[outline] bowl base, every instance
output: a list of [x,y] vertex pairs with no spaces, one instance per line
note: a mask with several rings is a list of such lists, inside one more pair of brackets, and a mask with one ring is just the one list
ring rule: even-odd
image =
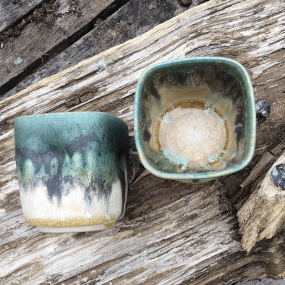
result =
[[99,224],[97,225],[82,226],[66,227],[47,227],[37,226],[37,228],[40,232],[53,233],[62,233],[67,232],[65,233],[71,232],[69,233],[76,232],[80,232],[95,231],[99,231],[107,229],[109,227],[107,227],[103,224]]

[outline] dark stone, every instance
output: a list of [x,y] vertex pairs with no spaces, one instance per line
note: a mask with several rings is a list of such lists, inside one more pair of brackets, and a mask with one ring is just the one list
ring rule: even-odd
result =
[[285,164],[277,164],[272,170],[270,176],[270,178],[273,184],[283,190],[285,190]]
[[256,110],[256,119],[258,124],[260,124],[267,120],[270,114],[271,108],[270,102],[266,100],[264,100],[259,102],[255,104]]

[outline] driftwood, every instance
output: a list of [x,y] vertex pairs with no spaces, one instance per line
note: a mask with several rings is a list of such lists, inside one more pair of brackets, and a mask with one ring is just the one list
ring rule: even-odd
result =
[[250,197],[237,213],[240,225],[240,231],[243,235],[242,240],[242,247],[249,252],[257,242],[265,238],[270,239],[273,237],[283,224],[285,220],[285,165],[285,153],[279,157],[279,158],[273,165],[267,173],[265,177]]
[[[277,157],[284,148],[280,141],[284,139],[284,93],[285,87],[282,80],[285,69],[283,51],[285,34],[281,32],[285,23],[284,1],[272,1],[213,0],[187,11],[137,38],[105,51],[62,72],[39,82],[25,90],[0,102],[0,256],[0,284],[20,283],[25,284],[216,284],[232,284],[238,281],[267,277],[285,278],[283,246],[285,238],[283,228],[270,240],[262,240],[248,253],[242,249],[237,218],[235,214],[235,206],[240,207],[247,198],[254,185],[271,166],[275,158],[261,168],[260,178],[254,174],[242,193],[239,187],[268,152]],[[144,171],[139,162],[133,142],[133,109],[135,86],[140,75],[150,64],[176,58],[206,55],[228,56],[244,64],[250,74],[254,87],[256,102],[265,99],[271,101],[272,109],[270,118],[258,127],[256,154],[252,162],[244,171],[212,182],[194,185],[160,179]],[[24,222],[20,204],[14,157],[14,141],[13,126],[15,118],[22,115],[53,112],[67,112],[71,111],[104,111],[117,115],[128,124],[132,143],[128,201],[125,218],[115,227],[103,232],[72,234],[42,234]],[[228,199],[237,200],[234,205]]]

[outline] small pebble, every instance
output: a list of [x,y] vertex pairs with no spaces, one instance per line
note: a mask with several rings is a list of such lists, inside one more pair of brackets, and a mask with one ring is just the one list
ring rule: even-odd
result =
[[14,4],[17,4],[18,2],[18,0],[12,0],[13,5]]
[[255,105],[256,109],[256,119],[258,124],[260,124],[267,120],[270,114],[271,108],[270,102],[266,100],[264,100],[259,102]]

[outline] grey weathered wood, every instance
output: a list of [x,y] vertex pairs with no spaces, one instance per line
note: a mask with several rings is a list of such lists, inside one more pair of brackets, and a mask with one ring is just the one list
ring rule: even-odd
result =
[[[285,154],[283,153],[271,167],[264,178],[259,184],[250,196],[249,198],[239,210],[237,214],[240,226],[240,232],[243,235],[241,243],[243,248],[249,252],[257,242],[265,238],[271,239],[282,226],[284,224],[285,216],[285,193],[283,189],[283,179],[279,173],[274,173],[273,168],[278,165],[284,165],[285,161]],[[272,181],[272,175],[279,180],[277,184]],[[281,184],[281,187],[277,186]]]
[[[282,31],[285,20],[285,1],[261,0],[250,1],[234,0],[213,0],[185,12],[144,34],[139,37],[107,50],[64,71],[43,80],[15,95],[0,102],[0,243],[0,279],[2,284],[22,283],[27,284],[111,284],[232,284],[237,281],[268,277],[285,278],[283,249],[285,238],[284,230],[270,240],[260,241],[248,255],[241,247],[238,222],[233,205],[228,201],[228,193],[234,193],[238,188],[228,189],[230,178],[236,178],[240,185],[262,156],[271,149],[277,149],[279,135],[284,128],[284,82],[280,80],[285,72],[283,52],[285,35]],[[245,65],[252,79],[256,100],[268,99],[273,104],[270,118],[257,128],[257,151],[252,164],[245,170],[230,177],[204,184],[192,185],[160,179],[143,171],[136,156],[133,141],[133,110],[135,86],[140,75],[151,64],[175,58],[214,55],[231,57]],[[102,110],[118,116],[128,124],[132,141],[132,176],[130,180],[126,216],[116,227],[100,233],[64,234],[42,234],[24,223],[20,205],[14,157],[14,139],[13,126],[15,118],[22,115],[53,112],[96,111]]]
[[177,0],[167,0],[163,1],[149,0],[131,0],[101,24],[65,50],[42,66],[37,71],[30,75],[3,96],[0,100],[15,94],[44,78],[55,74],[105,50],[142,34],[149,30],[155,26],[164,22],[192,7],[199,5],[206,0],[194,0],[190,6],[186,7],[178,4]]
[[8,28],[13,25],[13,23],[17,22],[32,11],[34,9],[42,3],[45,1],[43,0],[32,0],[34,1],[19,0],[17,4],[13,4],[11,0],[1,0],[0,3],[0,33],[7,29]]
[[275,160],[275,156],[270,152],[268,151],[264,153],[256,165],[253,167],[251,171],[246,178],[240,185],[240,189],[238,193],[233,197],[232,202],[235,204],[240,197],[248,188],[249,187],[259,179],[262,177],[261,175],[268,167]]
[[[14,38],[9,38],[9,40],[0,51],[0,60],[1,64],[0,75],[0,88],[6,83],[24,71],[36,61],[41,60],[41,56],[43,56],[58,45],[63,43],[66,40],[88,24],[103,10],[115,0],[108,0],[102,1],[96,0],[92,1],[86,0],[78,0],[76,5],[70,0],[57,0],[58,7],[56,11],[57,16],[52,19],[50,23],[42,22],[33,22],[26,26],[18,37]],[[74,7],[74,11],[69,9]]]

